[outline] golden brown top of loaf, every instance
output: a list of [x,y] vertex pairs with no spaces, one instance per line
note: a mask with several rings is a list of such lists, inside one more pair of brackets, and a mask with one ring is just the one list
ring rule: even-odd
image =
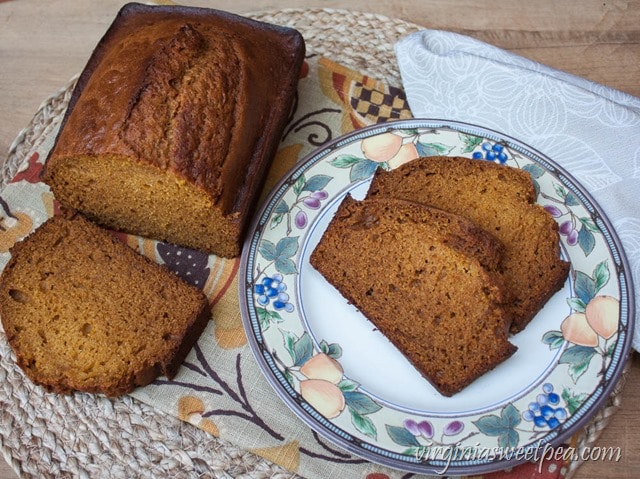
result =
[[32,234],[11,249],[12,256],[0,279],[0,317],[9,341],[16,354],[18,364],[32,381],[52,391],[66,393],[76,390],[117,396],[149,383],[159,375],[173,377],[210,318],[210,309],[204,293],[184,282],[169,270],[152,262],[117,240],[110,233],[78,215],[69,217],[57,216],[47,221]]
[[516,349],[508,340],[509,319],[502,306],[507,296],[500,276],[485,268],[479,260],[494,266],[500,259],[501,246],[497,240],[464,218],[416,203],[390,198],[368,198],[359,202],[348,196],[342,202],[310,258],[311,263],[342,295],[368,318],[442,394],[450,396],[510,356]]
[[263,147],[268,146],[270,130],[278,128],[269,119],[281,117],[280,110],[287,109],[296,84],[304,48],[302,37],[295,30],[262,23],[219,11],[201,8],[128,4],[121,11],[95,50],[76,87],[62,129],[50,156],[121,156],[175,171],[178,175],[202,188],[225,213],[235,210],[247,196],[244,191],[254,186],[254,157],[264,154]]
[[512,329],[514,333],[522,330],[552,295],[563,286],[568,274],[570,264],[560,259],[558,226],[554,219],[536,202],[535,190],[530,175],[523,170],[487,161],[458,157],[447,157],[436,156],[420,158],[409,162],[392,171],[377,170],[368,193],[369,197],[391,197],[414,201],[446,210],[467,218],[499,239],[506,248],[501,267],[513,298],[508,310],[513,318]]

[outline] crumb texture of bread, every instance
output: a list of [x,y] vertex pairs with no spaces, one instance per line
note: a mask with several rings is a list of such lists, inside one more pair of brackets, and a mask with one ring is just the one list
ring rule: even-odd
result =
[[372,198],[391,197],[419,202],[466,217],[501,241],[505,248],[500,269],[513,297],[507,308],[512,319],[511,333],[521,332],[554,293],[561,289],[567,279],[570,265],[560,257],[558,226],[556,222],[541,205],[535,203],[536,197],[531,177],[526,171],[492,162],[458,157],[435,156],[419,158],[390,171],[377,170],[367,195]]
[[50,391],[64,393],[79,391],[104,394],[115,397],[147,384],[160,375],[172,378],[209,321],[211,313],[206,297],[200,290],[187,284],[166,268],[152,262],[114,238],[112,234],[79,215],[66,215],[51,218],[24,240],[13,246],[11,258],[0,277],[0,317],[10,344],[15,352],[18,364],[30,379]]
[[94,51],[75,88],[59,134],[47,160],[43,178],[62,205],[81,212],[103,226],[227,257],[240,255],[244,233],[289,116],[304,56],[304,41],[297,31],[205,8],[127,4],[120,12]]
[[416,203],[390,198],[375,198],[358,201],[347,195],[311,255],[311,265],[391,341],[429,382],[445,396],[453,395],[512,355],[517,348],[508,341],[509,322],[503,306],[506,294],[500,275],[492,273],[491,267],[500,261],[502,246],[497,240],[462,217]]

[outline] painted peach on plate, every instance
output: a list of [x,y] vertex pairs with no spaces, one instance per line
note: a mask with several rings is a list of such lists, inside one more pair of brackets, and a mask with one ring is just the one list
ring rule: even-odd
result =
[[343,377],[343,369],[337,361],[323,352],[313,356],[302,365],[298,371],[308,379],[300,381],[300,391],[302,396],[306,400],[325,417],[330,419],[336,417],[344,410],[346,403],[343,393],[337,385]]
[[420,156],[417,149],[415,144],[412,142],[404,144],[392,158],[387,161],[389,168],[394,169],[402,165],[419,157]]
[[342,392],[334,383],[321,379],[308,379],[300,382],[300,390],[302,397],[320,413],[325,417],[329,419],[335,418],[344,410],[346,403]]
[[594,347],[598,345],[598,335],[590,326],[584,313],[573,313],[565,318],[561,325],[561,330],[564,338],[570,342],[578,345]]
[[620,310],[619,300],[611,296],[604,295],[593,298],[587,305],[585,311],[586,320],[591,328],[600,336],[606,339],[611,338],[616,332],[618,328],[619,308]]
[[311,358],[300,368],[300,372],[309,379],[321,379],[337,385],[342,378],[343,374],[343,369],[337,361],[324,353],[319,353]]
[[587,305],[584,313],[578,312],[570,315],[562,322],[561,329],[564,338],[568,341],[578,345],[594,347],[598,345],[598,337],[602,337],[606,340],[611,338],[617,331],[618,327],[619,309],[619,300],[611,296],[602,295],[594,297]]
[[401,136],[391,133],[386,133],[375,136],[369,137],[363,140],[361,144],[362,151],[366,158],[378,162],[386,162],[392,159],[397,154],[401,147],[403,140]]

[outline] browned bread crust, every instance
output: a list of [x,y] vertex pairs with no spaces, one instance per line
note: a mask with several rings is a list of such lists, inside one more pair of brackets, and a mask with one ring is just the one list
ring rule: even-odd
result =
[[207,324],[211,314],[206,298],[202,292],[186,283],[164,267],[154,263],[116,239],[109,233],[79,215],[70,215],[51,218],[24,240],[13,246],[11,258],[0,277],[0,318],[19,365],[30,379],[50,391],[62,393],[81,391],[117,396],[149,383],[160,374],[172,378]]
[[304,41],[296,30],[263,23],[212,9],[188,7],[129,4],[124,6],[94,51],[75,88],[58,137],[46,163],[44,178],[63,205],[80,211],[104,226],[228,257],[240,254],[244,232],[290,113],[304,56]]
[[535,192],[531,178],[525,171],[491,162],[459,157],[423,157],[407,163],[392,171],[377,170],[368,193],[368,197],[391,197],[414,201],[439,208],[466,217],[499,239],[506,246],[501,267],[513,298],[507,309],[512,319],[511,333],[516,333],[522,330],[555,292],[562,288],[568,275],[570,264],[560,259],[558,224],[535,200]]
[[513,354],[517,348],[508,341],[509,320],[502,306],[507,296],[501,277],[482,265],[493,267],[500,261],[502,246],[496,239],[464,218],[416,203],[388,198],[372,198],[359,202],[347,196],[339,207],[310,258],[311,263],[342,295],[368,318],[443,395],[451,396]]

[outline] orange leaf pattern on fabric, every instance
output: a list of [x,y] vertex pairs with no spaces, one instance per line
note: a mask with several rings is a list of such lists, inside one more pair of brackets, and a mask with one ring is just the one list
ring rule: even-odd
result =
[[203,401],[199,398],[192,396],[184,396],[179,399],[178,404],[178,417],[183,420],[188,421],[190,417],[194,414],[202,414],[204,411],[204,405]]
[[297,472],[299,467],[300,457],[299,445],[298,441],[292,441],[282,446],[271,447],[263,448],[251,449],[252,452],[274,463],[279,465],[292,472]]
[[207,418],[203,418],[197,426],[210,434],[211,434],[216,437],[219,437],[220,435],[219,429],[213,421]]
[[219,430],[215,423],[210,418],[203,418],[202,415],[205,411],[204,402],[200,399],[193,396],[182,396],[178,402],[178,417],[182,420],[190,423],[200,428],[217,437],[220,435]]
[[32,231],[33,222],[30,216],[21,212],[11,213],[5,203],[2,202],[3,211],[0,217],[0,252],[7,252],[13,245],[16,241],[24,237]]
[[[217,344],[222,348],[227,349],[231,349],[241,347],[247,343],[247,339],[242,322],[241,316],[237,306],[228,301],[219,301],[214,308],[213,319],[216,327],[214,333]],[[237,275],[234,275],[233,279],[228,289],[237,295],[238,286]]]
[[53,195],[50,191],[46,191],[41,193],[41,199],[46,212],[48,217],[54,216],[55,203],[56,203]]
[[266,179],[260,201],[261,204],[271,191],[282,177],[294,166],[299,159],[303,145],[298,143],[286,146],[280,149],[277,153]]
[[[229,290],[232,290],[231,295],[237,295],[237,291],[231,287],[239,267],[240,262],[240,258],[228,259],[213,257],[215,262],[211,265],[211,272],[209,280],[205,285],[205,294],[208,296],[210,304],[215,305],[226,297]],[[234,296],[231,299],[237,304],[238,298]]]

